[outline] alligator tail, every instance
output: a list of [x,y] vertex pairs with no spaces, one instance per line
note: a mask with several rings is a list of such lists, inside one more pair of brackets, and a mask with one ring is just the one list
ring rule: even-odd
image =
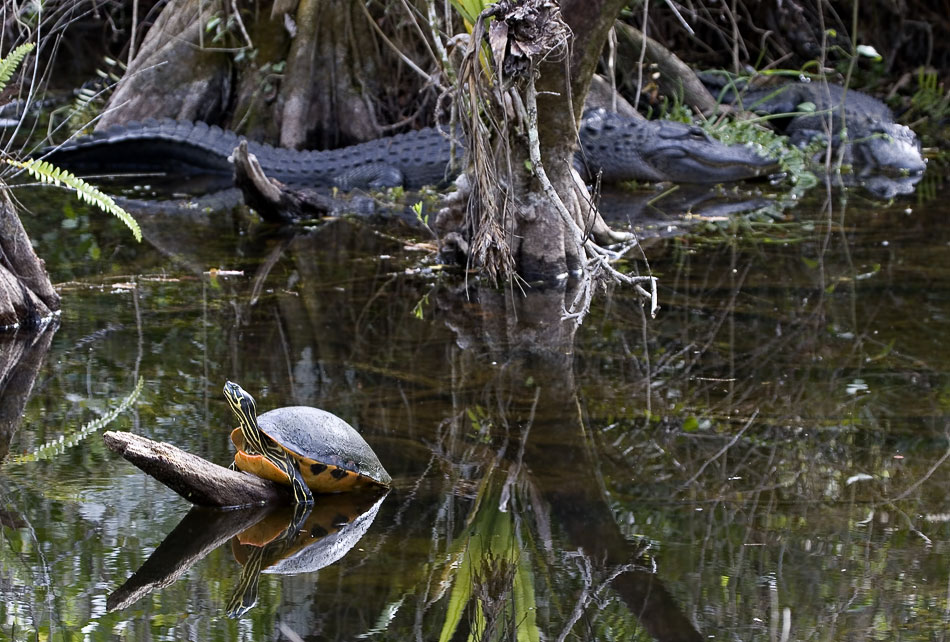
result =
[[74,173],[85,174],[99,173],[114,174],[119,167],[123,173],[140,172],[225,175],[230,176],[234,170],[227,159],[241,138],[232,132],[200,122],[149,119],[141,122],[134,121],[69,141],[61,145],[43,150],[41,157],[54,163],[69,167]]

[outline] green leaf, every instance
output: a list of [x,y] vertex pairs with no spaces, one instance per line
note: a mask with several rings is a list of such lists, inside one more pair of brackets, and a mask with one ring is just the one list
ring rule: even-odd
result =
[[463,17],[467,21],[473,25],[482,11],[495,2],[492,0],[451,0],[451,4]]
[[517,642],[540,642],[541,636],[536,621],[537,606],[535,597],[534,578],[526,555],[522,555],[516,560],[517,568],[513,584],[513,588],[515,612],[515,620],[517,624]]
[[798,105],[796,109],[801,112],[810,113],[815,112],[817,108],[814,102],[804,102]]
[[10,52],[6,58],[0,59],[0,92],[4,89],[15,71],[26,55],[35,47],[34,43],[24,43]]
[[104,211],[113,214],[128,227],[137,241],[141,242],[141,229],[131,215],[114,202],[112,198],[86,182],[67,171],[59,168],[46,161],[36,159],[25,161],[20,161],[9,159],[3,159],[8,164],[25,170],[36,179],[44,183],[60,186],[64,185],[75,191],[78,198],[82,201],[95,206]]

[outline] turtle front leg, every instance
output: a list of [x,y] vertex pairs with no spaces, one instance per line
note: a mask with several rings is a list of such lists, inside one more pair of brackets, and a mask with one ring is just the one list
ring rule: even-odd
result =
[[285,455],[286,467],[293,491],[295,503],[308,505],[313,503],[313,496],[311,491],[304,481],[295,461],[289,455]]

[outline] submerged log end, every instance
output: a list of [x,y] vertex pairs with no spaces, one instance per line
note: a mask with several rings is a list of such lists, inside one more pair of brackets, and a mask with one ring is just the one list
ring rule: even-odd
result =
[[223,467],[166,443],[158,442],[131,433],[108,431],[102,435],[107,446],[144,472],[162,483],[193,504],[202,506],[221,507],[244,506],[269,502],[288,503],[290,496],[289,491],[277,483]]
[[312,189],[289,187],[266,176],[264,171],[255,155],[250,153],[246,141],[242,140],[230,155],[234,165],[234,176],[235,184],[242,193],[246,204],[254,209],[264,220],[281,224],[295,221],[305,218],[325,215],[334,209],[333,199]]

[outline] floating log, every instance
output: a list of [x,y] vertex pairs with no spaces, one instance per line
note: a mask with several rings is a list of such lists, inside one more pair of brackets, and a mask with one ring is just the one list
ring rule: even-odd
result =
[[247,473],[228,469],[166,443],[158,442],[131,433],[110,431],[102,434],[106,445],[143,471],[171,489],[194,505],[213,507],[228,507],[247,506],[264,503],[290,503],[292,496],[289,488]]

